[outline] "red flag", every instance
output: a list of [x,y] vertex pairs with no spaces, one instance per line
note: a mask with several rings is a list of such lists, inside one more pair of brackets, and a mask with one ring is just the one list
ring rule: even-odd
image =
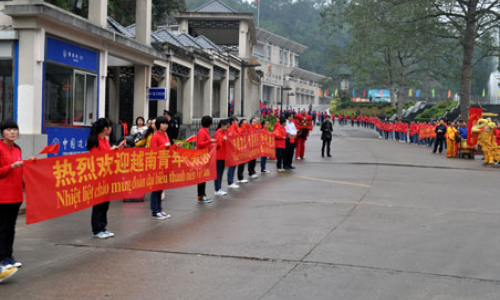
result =
[[366,97],[366,90],[364,90],[363,93],[363,97]]
[[467,140],[467,144],[470,146],[474,146],[477,145],[477,136],[473,135],[471,132],[473,126],[477,124],[478,120],[480,119],[482,115],[483,109],[479,108],[469,108],[468,130]]
[[198,136],[194,135],[190,137],[186,140],[186,143],[190,143],[195,142],[197,141],[197,137]]
[[49,145],[44,148],[43,149],[40,153],[35,156],[36,157],[43,154],[57,154],[59,152],[60,144],[58,143],[54,145]]
[[128,129],[128,124],[126,122],[122,122],[120,119],[120,122],[123,127],[124,132],[124,136],[125,136],[129,134]]
[[259,0],[256,0],[256,6],[259,6]]

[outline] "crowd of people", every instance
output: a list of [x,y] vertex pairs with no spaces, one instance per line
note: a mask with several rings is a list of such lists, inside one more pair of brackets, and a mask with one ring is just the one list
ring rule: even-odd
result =
[[[229,137],[267,130],[275,137],[275,151],[276,171],[280,172],[296,169],[292,161],[305,159],[305,144],[311,130],[314,116],[304,111],[287,110],[279,112],[277,120],[272,124],[268,114],[258,119],[240,119],[233,117],[219,121],[214,136],[210,132],[213,122],[212,116],[204,116],[201,120],[201,126],[196,136],[196,149],[201,150],[216,146],[217,166],[217,177],[214,183],[214,196],[223,196],[229,193],[222,187],[225,165],[226,153],[229,149],[228,142]],[[19,130],[17,123],[11,120],[5,120],[0,125],[1,138],[0,145],[0,187],[3,191],[0,195],[0,282],[16,273],[22,264],[14,259],[13,250],[16,223],[23,198],[23,161],[20,147],[14,141],[18,138]],[[182,148],[189,140],[178,140],[179,126],[177,119],[169,111],[165,111],[163,116],[148,120],[138,116],[128,135],[113,146],[109,141],[114,126],[109,119],[101,118],[93,123],[87,140],[87,149],[94,154],[104,151],[119,151],[126,147],[149,147],[157,149],[168,149],[175,145]],[[257,173],[257,160],[256,159],[227,168],[227,189],[238,189],[241,185],[259,177]],[[91,219],[91,228],[94,238],[105,239],[114,237],[114,233],[108,230],[108,219],[109,201],[92,206]],[[162,203],[165,197],[163,189],[150,192],[150,206],[152,219],[164,220],[172,217],[163,210]],[[333,126],[328,116],[321,127],[323,144],[323,157],[326,148],[327,156],[331,157],[330,148]],[[203,182],[197,185],[197,200],[201,205],[213,202],[207,192],[207,183]],[[260,157],[260,174],[268,173],[267,157]],[[244,178],[247,167],[248,177]]]

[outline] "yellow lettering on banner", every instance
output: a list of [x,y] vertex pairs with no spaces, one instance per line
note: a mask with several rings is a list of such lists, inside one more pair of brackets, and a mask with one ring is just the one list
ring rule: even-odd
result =
[[132,190],[131,185],[131,181],[122,181],[118,182],[112,182],[111,185],[111,193],[131,192]]
[[168,169],[169,165],[169,159],[171,158],[170,153],[170,151],[164,150],[160,150],[158,153],[158,157],[159,169],[161,170]]
[[89,184],[83,187],[83,202],[90,202],[93,198],[94,193],[94,189],[93,185]]
[[135,151],[132,153],[131,162],[131,168],[132,172],[143,172],[145,163],[144,162],[144,152],[142,151]]
[[73,167],[71,163],[69,163],[67,159],[64,159],[62,163],[58,159],[56,162],[54,166],[53,167],[53,174],[56,180],[56,188],[76,183],[75,177],[76,173],[77,172],[73,171]]
[[156,156],[156,152],[152,151],[149,151],[145,153],[145,169],[146,171],[151,170],[156,170],[157,166]]
[[62,192],[58,191],[56,191],[56,195],[57,195],[59,201],[57,206],[58,210],[61,206],[65,207],[73,205],[75,209],[81,201],[81,193],[79,189],[77,188],[73,188],[69,190],[63,190]]
[[130,153],[128,152],[118,152],[117,154],[116,152],[115,167],[115,174],[122,173],[122,174],[129,173],[130,171]]
[[187,181],[191,181],[196,179],[196,172],[192,171],[193,172],[189,172],[185,175],[187,176]]
[[99,157],[96,159],[98,168],[99,168],[98,176],[101,177],[105,177],[113,174],[111,167],[113,163],[113,158],[109,154],[105,154],[104,156]]
[[84,157],[76,159],[77,165],[76,170],[77,168],[78,181],[79,183],[86,182],[90,180],[95,180],[97,179],[97,175],[95,173],[94,155],[90,157]]
[[178,165],[178,168],[180,168],[182,163],[186,162],[185,161],[184,157],[179,155],[177,152],[174,152],[173,159],[173,163]]

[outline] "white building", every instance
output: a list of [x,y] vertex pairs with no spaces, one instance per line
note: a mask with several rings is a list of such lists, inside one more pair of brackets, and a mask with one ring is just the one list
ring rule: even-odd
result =
[[281,103],[282,88],[285,87],[283,93],[284,107],[299,105],[319,104],[319,81],[325,78],[325,76],[318,74],[299,68],[299,62],[300,56],[308,47],[260,28],[256,30],[257,38],[257,47],[254,48],[254,53],[262,63],[261,71],[263,72],[262,85],[262,93],[261,98],[264,104],[277,105]]

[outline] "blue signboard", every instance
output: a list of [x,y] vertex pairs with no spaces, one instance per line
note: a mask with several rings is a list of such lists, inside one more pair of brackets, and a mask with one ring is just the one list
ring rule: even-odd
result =
[[98,59],[99,53],[79,46],[64,42],[54,38],[47,37],[46,48],[46,59],[50,61],[58,63],[92,71],[97,73],[99,64],[98,63]]
[[53,145],[60,143],[60,149],[58,154],[48,154],[48,157],[52,157],[65,155],[76,154],[87,152],[86,145],[87,139],[90,132],[90,128],[76,128],[54,127],[47,127],[46,132],[48,136],[48,144]]
[[167,98],[167,93],[166,88],[149,88],[148,91],[148,99],[151,100],[166,100]]

